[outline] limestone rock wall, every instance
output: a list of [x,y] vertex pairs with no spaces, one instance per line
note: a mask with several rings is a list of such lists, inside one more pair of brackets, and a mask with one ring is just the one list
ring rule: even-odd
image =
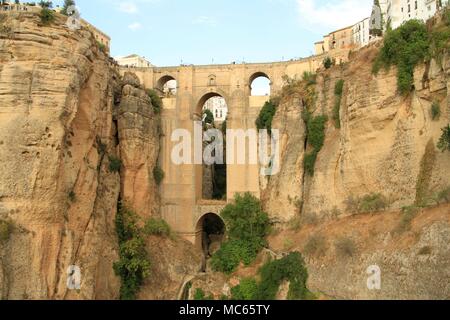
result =
[[160,214],[159,210],[160,200],[158,194],[158,187],[154,179],[153,170],[158,163],[160,146],[159,142],[160,136],[160,119],[155,114],[149,97],[141,86],[138,77],[131,73],[126,73],[123,80],[124,82],[120,104],[117,114],[119,149],[123,167],[121,173],[122,182],[121,187],[122,199],[142,217],[156,216]]
[[[92,34],[84,29],[74,32],[65,29],[63,17],[58,16],[55,24],[51,26],[42,26],[37,15],[29,13],[11,13],[6,16],[2,14],[2,24],[8,26],[8,33],[3,27],[0,36],[0,158],[3,167],[0,173],[0,219],[11,221],[14,226],[11,238],[0,245],[0,297],[7,299],[112,299],[118,297],[119,279],[113,274],[112,263],[117,260],[117,243],[114,227],[114,220],[120,188],[119,174],[108,172],[108,155],[114,155],[116,151],[114,138],[116,129],[112,120],[113,99],[117,76],[108,59],[98,48]],[[82,274],[81,291],[67,291],[67,268],[72,265],[80,266]]]
[[[335,215],[348,215],[346,203],[350,196],[359,197],[373,193],[381,193],[387,198],[391,209],[398,209],[415,203],[419,176],[427,176],[427,186],[426,194],[430,195],[441,190],[450,185],[450,163],[447,153],[442,153],[435,148],[441,134],[441,128],[448,124],[450,119],[448,89],[449,84],[450,60],[448,56],[443,59],[442,66],[433,60],[429,66],[422,65],[415,69],[415,91],[408,97],[397,95],[396,72],[394,67],[388,72],[382,72],[377,76],[372,75],[371,67],[378,48],[372,46],[355,54],[352,61],[348,64],[319,72],[317,79],[315,107],[312,112],[316,115],[325,114],[330,118],[327,124],[325,144],[317,158],[314,177],[303,175],[303,160],[305,147],[304,124],[299,113],[302,106],[295,102],[290,102],[293,106],[288,108],[285,102],[281,104],[274,119],[273,127],[282,130],[282,156],[281,173],[277,176],[271,177],[268,184],[262,187],[271,195],[266,199],[266,207],[272,216],[281,215],[282,222],[292,218],[293,208],[292,204],[295,199],[302,201],[302,214],[313,214],[320,218],[328,219]],[[345,81],[340,113],[341,129],[335,129],[332,119],[332,114],[335,101],[334,89],[336,82],[341,79]],[[431,150],[436,159],[429,172],[421,172],[421,162],[425,155],[427,145],[431,146]],[[442,113],[440,119],[434,122],[431,117],[431,106],[434,101],[439,101]]]
[[[278,252],[297,250],[305,254],[310,277],[309,288],[330,298],[353,299],[448,299],[450,292],[447,279],[450,254],[447,246],[450,227],[450,209],[447,205],[421,210],[408,228],[400,233],[396,231],[402,220],[401,207],[415,204],[420,180],[423,192],[429,196],[450,186],[450,160],[448,152],[442,153],[436,147],[442,128],[450,122],[449,84],[450,60],[447,54],[441,64],[434,60],[430,64],[417,67],[415,73],[415,90],[408,98],[397,94],[396,68],[372,76],[371,67],[378,48],[374,45],[354,54],[350,63],[319,72],[317,77],[315,105],[312,109],[314,115],[328,114],[325,143],[317,159],[314,177],[303,174],[303,162],[305,147],[305,128],[297,109],[303,106],[294,99],[291,103],[282,102],[273,123],[273,128],[280,128],[282,135],[282,161],[280,174],[263,183],[264,203],[271,216],[276,218],[282,231],[269,240],[271,248]],[[388,199],[389,207],[385,213],[355,215],[347,210],[346,200],[351,196],[360,197],[371,193],[381,193]],[[334,85],[341,79],[345,81],[340,114],[341,129],[336,129],[331,118],[335,100]],[[373,265],[380,266],[382,274],[382,289],[378,291],[367,290],[367,268]],[[340,238],[352,243],[352,255],[344,257],[339,254],[336,244]],[[434,101],[439,102],[442,114],[439,120],[431,120],[431,106]],[[305,248],[309,242],[319,252],[311,253]],[[292,205],[292,199],[299,199],[301,210]],[[420,165],[423,159],[428,159],[429,166]],[[292,224],[294,216],[300,223]]]

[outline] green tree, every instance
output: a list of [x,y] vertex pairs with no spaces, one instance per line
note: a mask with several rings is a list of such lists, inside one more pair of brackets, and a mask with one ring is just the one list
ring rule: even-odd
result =
[[65,0],[64,3],[63,7],[61,11],[62,14],[67,15],[68,15],[68,11],[67,13],[68,8],[72,6],[76,6],[75,1],[73,0]]
[[203,112],[203,116],[207,115],[206,116],[205,119],[205,123],[208,124],[213,124],[214,122],[214,116],[210,109],[205,109]]

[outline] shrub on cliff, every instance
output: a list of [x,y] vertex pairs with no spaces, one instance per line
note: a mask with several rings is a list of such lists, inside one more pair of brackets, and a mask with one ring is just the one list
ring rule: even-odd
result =
[[335,123],[335,126],[338,130],[341,126],[340,121],[340,111],[342,99],[344,83],[344,80],[341,79],[336,82],[335,87],[335,104],[333,110],[333,119]]
[[442,134],[439,141],[437,147],[438,145],[439,150],[443,151],[441,152],[450,151],[450,125],[447,126],[442,129]]
[[373,213],[386,210],[388,206],[388,201],[385,196],[379,193],[372,193],[359,197],[349,196],[346,201],[347,211],[354,214],[361,213]]
[[429,56],[430,46],[429,37],[426,25],[422,21],[416,20],[409,20],[396,29],[388,31],[385,36],[383,46],[379,53],[377,58],[374,63],[373,70],[375,74],[383,67],[386,69],[394,65],[398,67],[397,76],[397,83],[399,92],[404,95],[409,93],[413,86],[413,77],[415,66]]
[[155,181],[158,186],[161,185],[161,184],[165,177],[165,173],[159,166],[155,166],[153,170],[153,174]]
[[161,97],[159,95],[156,90],[150,89],[146,91],[151,100],[152,105],[154,109],[155,114],[160,114],[161,110],[162,110],[163,104]]
[[245,278],[241,280],[239,285],[231,289],[231,300],[241,300],[246,301],[255,300],[257,295],[258,285],[255,279],[251,278]]
[[139,290],[145,279],[150,273],[150,263],[146,249],[146,245],[142,236],[143,232],[137,223],[138,218],[136,214],[125,206],[121,205],[120,209],[117,214],[115,223],[116,225],[116,231],[119,241],[119,261],[115,262],[113,266],[115,272],[121,279],[120,298],[123,300],[134,300]]
[[148,235],[153,235],[167,237],[171,237],[172,233],[170,226],[169,226],[165,220],[161,219],[154,218],[150,218],[146,223],[144,229],[145,233]]
[[55,19],[55,16],[54,11],[51,10],[51,9],[43,7],[40,12],[39,16],[42,24],[47,25],[51,24]]
[[2,243],[8,241],[12,232],[13,228],[13,224],[9,221],[4,220],[0,220],[0,243]]
[[273,100],[268,100],[270,101],[266,102],[261,110],[257,119],[256,122],[257,129],[260,130],[266,129],[270,132],[272,128],[272,122],[275,115],[277,106]]
[[247,265],[251,264],[266,243],[265,237],[269,234],[270,228],[270,221],[268,215],[262,209],[261,202],[255,197],[249,193],[241,195],[236,195],[234,203],[226,206],[221,213],[222,216],[227,226],[229,240],[223,244],[219,251],[214,254],[211,261],[212,266],[214,270],[226,273],[232,273],[239,265],[242,262]]
[[338,256],[345,257],[351,257],[355,254],[356,250],[356,246],[355,242],[351,239],[349,238],[344,237],[337,239],[335,242],[335,247],[336,253]]
[[119,172],[121,168],[122,164],[122,162],[118,157],[114,156],[109,156],[109,171],[112,172]]
[[272,261],[264,265],[259,271],[261,279],[258,288],[255,299],[258,300],[275,300],[277,294],[280,286],[283,281],[287,281],[290,283],[288,295],[288,300],[299,300],[308,299],[311,295],[306,285],[308,277],[308,274],[302,255],[296,251],[281,259]]
[[323,64],[326,70],[327,69],[328,69],[332,67],[334,63],[332,59],[330,57],[326,57],[323,62]]
[[324,115],[316,116],[312,116],[309,112],[305,110],[303,114],[303,118],[306,124],[307,128],[307,141],[309,146],[311,146],[313,150],[309,152],[305,155],[304,162],[304,168],[307,173],[311,176],[313,176],[315,171],[315,163],[318,155],[322,148],[324,144],[325,138],[325,134],[326,122],[328,121],[328,117]]
[[441,115],[441,111],[439,102],[435,101],[434,101],[431,107],[431,112],[432,120],[439,120],[439,119]]

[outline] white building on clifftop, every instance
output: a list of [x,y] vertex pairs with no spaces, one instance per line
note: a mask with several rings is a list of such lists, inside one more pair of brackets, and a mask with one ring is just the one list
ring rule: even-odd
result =
[[385,15],[385,27],[389,26],[393,29],[395,29],[402,25],[404,22],[412,19],[416,19],[421,20],[425,22],[436,14],[440,10],[444,7],[449,4],[449,0],[388,0]]

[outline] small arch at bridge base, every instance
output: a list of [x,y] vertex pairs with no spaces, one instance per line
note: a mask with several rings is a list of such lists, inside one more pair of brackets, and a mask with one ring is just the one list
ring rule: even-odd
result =
[[203,252],[206,258],[210,257],[213,253],[219,249],[221,244],[224,240],[226,228],[224,222],[220,216],[214,213],[207,213],[201,217],[197,224],[196,229],[196,240],[195,238],[196,247]]

